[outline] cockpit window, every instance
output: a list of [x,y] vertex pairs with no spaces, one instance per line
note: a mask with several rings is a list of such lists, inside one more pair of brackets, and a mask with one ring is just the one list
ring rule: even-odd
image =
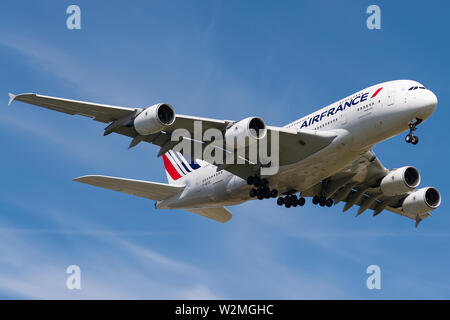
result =
[[419,89],[427,89],[425,87],[421,86],[415,86],[411,87],[408,89],[409,91]]

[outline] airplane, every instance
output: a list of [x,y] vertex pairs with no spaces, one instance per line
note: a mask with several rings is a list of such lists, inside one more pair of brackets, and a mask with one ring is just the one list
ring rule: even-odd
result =
[[[421,178],[418,170],[411,165],[392,169],[385,168],[372,150],[374,145],[408,130],[405,141],[414,145],[420,140],[414,133],[418,125],[430,117],[435,110],[438,102],[436,95],[416,80],[393,80],[368,87],[288,124],[282,127],[268,126],[260,117],[251,117],[238,121],[212,119],[176,114],[173,107],[166,103],[160,103],[144,108],[121,107],[33,94],[9,94],[9,106],[15,100],[68,114],[85,116],[104,123],[109,123],[104,132],[105,136],[114,132],[132,138],[129,149],[144,141],[160,147],[158,155],[162,157],[168,183],[160,183],[97,175],[78,176],[74,181],[154,200],[156,209],[183,209],[222,223],[231,219],[232,213],[224,207],[240,204],[249,200],[276,198],[277,204],[288,208],[303,206],[308,197],[312,198],[312,204],[329,207],[345,201],[344,212],[355,206],[359,206],[356,217],[370,208],[377,217],[384,209],[414,220],[416,226],[441,204],[441,193],[434,187],[418,188]],[[187,135],[194,134],[196,123],[201,123],[200,130],[216,129],[223,133],[226,139],[249,138],[239,148],[249,148],[251,143],[276,135],[278,139],[278,153],[277,170],[275,174],[263,174],[264,165],[259,160],[220,164],[198,158],[189,160],[175,149],[180,140],[174,141],[171,136],[180,128],[186,131],[186,139],[205,148],[215,142],[191,139]],[[237,153],[237,147],[231,150],[224,149],[230,153]]]

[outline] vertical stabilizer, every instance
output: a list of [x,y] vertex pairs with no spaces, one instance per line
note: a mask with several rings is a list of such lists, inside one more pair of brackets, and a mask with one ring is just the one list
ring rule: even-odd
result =
[[195,161],[191,162],[187,161],[181,153],[170,150],[166,153],[162,155],[164,165],[167,177],[169,184],[183,184],[183,178],[192,173],[196,170],[202,166]]

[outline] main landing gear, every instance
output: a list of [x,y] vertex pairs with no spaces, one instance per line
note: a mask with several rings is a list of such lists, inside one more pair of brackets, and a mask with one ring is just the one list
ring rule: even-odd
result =
[[291,195],[287,195],[284,197],[279,197],[277,200],[277,204],[280,206],[284,205],[287,208],[293,207],[302,206],[306,203],[305,198],[301,197],[299,198],[298,199],[296,195],[292,194]]
[[[282,206],[284,205],[287,208],[300,206],[304,206],[306,201],[304,197],[299,197],[293,193],[296,191],[290,191],[287,195],[278,197],[278,191],[279,190],[274,189],[270,189],[269,185],[268,180],[255,175],[256,176],[249,176],[247,179],[247,184],[253,186],[249,193],[249,197],[256,198],[260,200],[279,197],[277,198],[277,205]],[[322,196],[315,195],[312,199],[313,204],[318,204],[323,207],[325,206],[330,207],[334,204],[333,199]]]
[[249,196],[252,197],[256,197],[260,200],[272,198],[276,198],[278,195],[278,191],[275,189],[270,189],[268,184],[268,180],[264,178],[262,179],[258,176],[249,176],[247,179],[247,183],[248,185],[252,185],[255,187],[250,190]]
[[327,198],[323,196],[319,196],[315,195],[312,200],[312,203],[316,205],[318,204],[323,207],[325,206],[330,207],[333,205],[333,199],[329,198],[327,200]]
[[419,138],[418,137],[413,135],[413,133],[417,128],[416,129],[417,125],[422,121],[420,119],[414,118],[408,124],[408,125],[410,129],[409,133],[406,135],[405,140],[407,143],[411,143],[414,145],[415,145],[419,142]]

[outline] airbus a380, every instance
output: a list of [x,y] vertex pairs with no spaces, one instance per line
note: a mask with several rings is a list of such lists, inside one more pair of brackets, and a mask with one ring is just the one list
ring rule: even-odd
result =
[[[277,198],[277,204],[286,208],[304,206],[306,197],[311,197],[314,204],[330,207],[342,201],[346,212],[354,205],[358,206],[357,216],[370,209],[375,217],[385,209],[414,220],[417,225],[441,204],[441,196],[438,190],[432,187],[419,188],[420,175],[416,167],[406,166],[394,169],[386,169],[371,150],[374,145],[407,130],[405,141],[414,145],[420,140],[414,133],[418,125],[432,115],[437,105],[437,96],[418,82],[409,80],[396,80],[382,83],[366,88],[282,127],[267,126],[263,120],[257,117],[251,117],[238,121],[210,119],[176,114],[172,106],[163,102],[146,108],[120,107],[33,94],[10,95],[9,105],[16,100],[73,115],[81,115],[109,124],[105,129],[104,136],[114,132],[132,138],[130,148],[143,141],[160,146],[158,156],[162,156],[169,184],[94,175],[78,177],[75,181],[154,200],[156,209],[184,209],[220,222],[227,222],[232,216],[225,206],[235,205],[253,199]],[[220,130],[228,140],[245,136],[249,142],[256,141],[277,134],[279,139],[278,168],[276,174],[264,175],[261,163],[249,162],[217,165],[200,159],[190,162],[180,153],[173,150],[178,142],[170,138],[177,128],[193,135],[196,124],[200,122],[202,131],[213,128]],[[205,146],[212,143],[207,141],[196,141]]]

